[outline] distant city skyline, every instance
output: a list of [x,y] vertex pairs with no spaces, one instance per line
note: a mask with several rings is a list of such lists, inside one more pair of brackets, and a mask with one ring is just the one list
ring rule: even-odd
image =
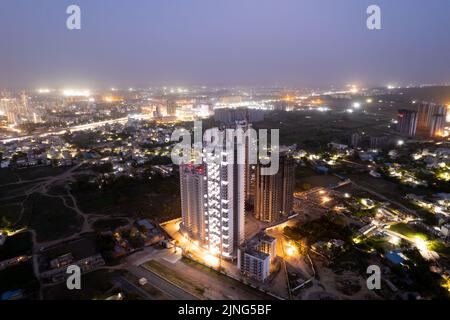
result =
[[[435,0],[425,2],[418,0],[378,1],[286,0],[169,1],[65,0],[54,2],[39,0],[3,0],[0,4],[0,38],[2,42],[2,52],[0,58],[0,88],[77,87],[99,88],[162,85],[271,85],[315,87],[342,86],[353,82],[361,86],[449,83],[450,65],[448,61],[450,46],[448,39],[450,6],[445,1]],[[366,8],[373,3],[379,5],[382,11],[382,30],[369,31],[366,27]],[[82,29],[70,31],[66,27],[66,8],[73,3],[79,5],[82,13]]]

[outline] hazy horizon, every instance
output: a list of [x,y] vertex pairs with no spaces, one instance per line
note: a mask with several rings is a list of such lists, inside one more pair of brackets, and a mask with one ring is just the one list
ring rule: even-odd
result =
[[[186,1],[102,0],[93,1],[77,0],[52,2],[44,0],[3,0],[0,4],[0,36],[3,45],[0,55],[0,88],[26,88],[49,87],[62,88],[68,86],[99,88],[160,85],[257,86],[261,85],[317,87],[342,86],[352,83],[367,87],[371,86],[443,83],[450,83],[450,41],[444,41],[448,38],[450,6],[445,1],[433,0],[425,2],[420,0],[376,1],[359,0],[345,1],[321,0],[226,0],[211,1],[199,0]],[[382,30],[371,31],[366,28],[366,7],[371,4],[378,4],[382,10]],[[66,28],[66,7],[71,4],[80,5],[82,14],[82,30],[70,31]]]

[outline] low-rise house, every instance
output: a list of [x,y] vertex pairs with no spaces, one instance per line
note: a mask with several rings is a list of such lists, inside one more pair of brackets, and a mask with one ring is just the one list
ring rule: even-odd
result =
[[450,237],[450,224],[446,224],[441,226],[441,233],[446,237]]
[[149,220],[145,219],[141,219],[136,222],[139,228],[139,230],[144,241],[146,246],[151,245],[158,243],[165,238],[164,237],[163,235]]
[[247,276],[255,279],[262,282],[266,280],[270,273],[270,255],[266,253],[252,249],[244,249],[238,256],[238,265],[242,273]]

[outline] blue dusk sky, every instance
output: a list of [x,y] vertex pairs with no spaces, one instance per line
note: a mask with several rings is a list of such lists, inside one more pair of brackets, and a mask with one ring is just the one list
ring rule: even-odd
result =
[[[351,83],[371,85],[450,82],[450,0],[187,0],[0,0],[0,88],[81,86],[97,88],[108,88],[112,86],[187,85],[193,84],[218,85],[248,85],[339,86]],[[371,3],[381,6],[382,30],[371,31],[366,28],[366,9]],[[72,3],[81,7],[82,30],[71,31],[66,28],[66,9]]]

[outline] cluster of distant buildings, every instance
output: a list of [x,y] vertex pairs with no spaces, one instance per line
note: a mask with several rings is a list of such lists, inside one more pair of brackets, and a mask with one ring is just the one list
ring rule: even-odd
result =
[[[17,168],[30,167],[42,165],[69,166],[84,160],[92,160],[93,164],[100,164],[111,163],[117,176],[118,175],[134,173],[134,164],[142,165],[154,156],[164,152],[163,146],[169,142],[173,128],[165,125],[159,125],[155,128],[136,120],[130,120],[124,124],[109,124],[95,130],[91,129],[91,134],[95,135],[95,140],[90,147],[86,148],[71,142],[79,139],[79,132],[72,133],[68,139],[60,135],[51,135],[39,137],[30,137],[26,139],[20,139],[1,144],[2,150],[0,161],[1,168],[13,167]],[[167,174],[169,169],[165,168],[156,169]]]
[[420,195],[412,194],[408,194],[404,197],[409,200],[410,200],[420,207],[424,208],[435,214],[439,219],[441,221],[447,221],[450,217],[450,194],[444,193],[438,193],[433,195],[433,197],[427,197]]
[[419,133],[435,139],[444,135],[444,131],[448,110],[447,106],[428,102],[421,102],[419,106],[418,110],[402,109],[398,111],[397,121],[397,131],[405,135],[412,137]]
[[[397,132],[406,137],[416,137],[416,136],[433,138],[437,139],[445,136],[445,126],[449,116],[448,112],[449,108],[445,105],[426,102],[422,102],[419,105],[418,110],[406,109],[402,109],[398,110],[395,128]],[[366,146],[371,149],[383,149],[391,147],[399,142],[388,135],[364,136],[355,132],[351,134],[348,142],[350,147],[357,148],[364,144]]]
[[7,124],[15,125],[27,122],[33,123],[37,123],[41,121],[41,115],[37,112],[30,106],[29,99],[25,92],[21,92],[19,96],[17,97],[8,94],[4,94],[0,99],[0,115],[3,116]]
[[6,168],[11,167],[20,168],[31,167],[43,165],[45,166],[54,164],[60,166],[68,166],[79,162],[80,158],[77,155],[77,151],[75,150],[59,136],[50,136],[42,138],[29,139],[7,143],[2,145],[2,155],[0,159],[0,168]]

